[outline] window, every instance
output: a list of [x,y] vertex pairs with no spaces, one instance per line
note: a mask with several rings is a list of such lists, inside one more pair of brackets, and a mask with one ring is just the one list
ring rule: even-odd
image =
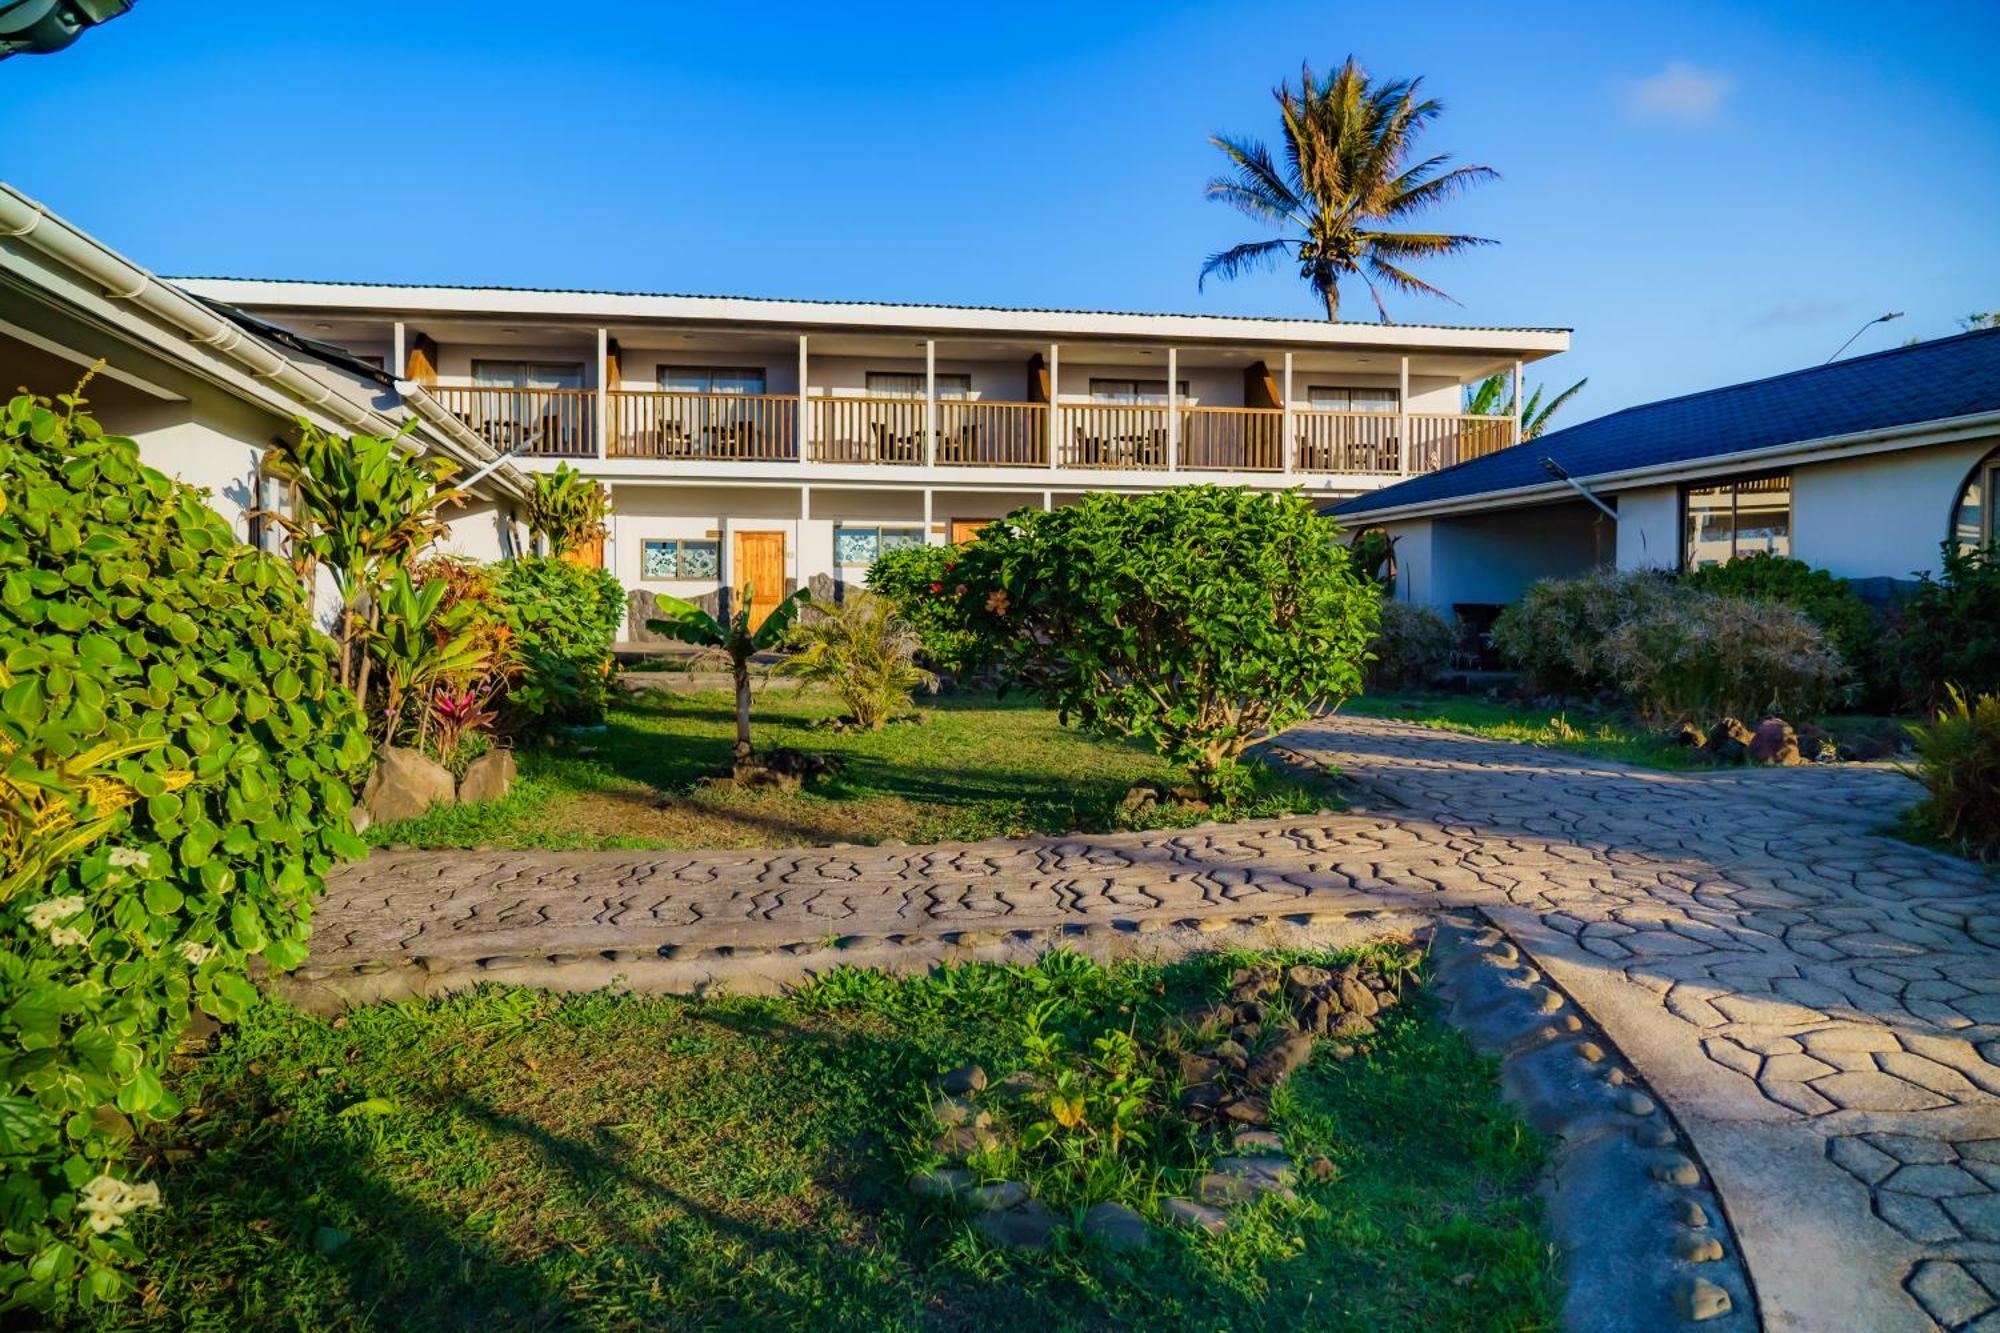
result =
[[642,541],[641,562],[641,578],[647,580],[714,580],[720,577],[719,544],[716,540],[649,539]]
[[1985,458],[1973,471],[1956,497],[1952,517],[1951,538],[1961,552],[1968,553],[1991,546],[1996,540],[1995,510],[2000,501],[2000,449]]
[[[924,372],[903,372],[867,371],[865,377],[865,390],[868,396],[923,399],[926,395],[926,376]],[[971,390],[969,373],[936,373],[937,396],[941,400],[964,400],[969,398]]]
[[280,516],[289,517],[295,513],[296,496],[292,483],[266,469],[272,456],[268,453],[260,459],[255,476],[256,490],[248,516],[248,544],[257,549],[289,559],[291,543]]
[[1391,388],[1363,388],[1315,385],[1307,389],[1307,401],[1310,408],[1323,410],[1393,414],[1398,410],[1397,391]]
[[1684,492],[1684,533],[1683,568],[1694,569],[1727,562],[1734,558],[1760,553],[1784,556],[1790,554],[1791,478],[1788,473],[1730,480],[1713,486],[1687,488]]
[[922,527],[854,526],[842,524],[836,527],[834,535],[835,564],[842,566],[869,566],[884,551],[898,548],[925,544],[926,536]]
[[580,363],[556,363],[519,361],[475,360],[473,364],[473,378],[478,386],[550,389],[581,389],[583,368]]
[[744,394],[761,395],[766,392],[766,374],[764,369],[756,367],[662,366],[657,374],[660,389],[673,392],[707,394]]
[[[1099,402],[1124,403],[1164,406],[1167,402],[1167,382],[1163,379],[1150,380],[1094,377],[1089,380],[1091,400]],[[1179,379],[1176,384],[1176,396],[1184,401],[1188,396],[1188,381]]]

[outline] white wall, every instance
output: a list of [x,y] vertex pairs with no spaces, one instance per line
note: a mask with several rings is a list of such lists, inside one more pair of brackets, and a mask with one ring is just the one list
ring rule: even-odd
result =
[[1615,493],[1615,506],[1619,515],[1616,527],[1616,562],[1620,570],[1677,569],[1680,563],[1682,538],[1679,487],[1672,485],[1633,488]]
[[516,516],[514,504],[475,501],[461,508],[447,510],[448,533],[434,547],[437,553],[483,562],[493,562],[526,553],[528,540],[525,527]]
[[1611,557],[1614,539],[1609,522],[1582,500],[1529,508],[1382,524],[1397,541],[1398,598],[1434,607],[1448,614],[1453,604],[1504,604],[1517,600],[1528,584],[1540,578],[1579,575]]
[[1888,577],[1909,580],[1918,572],[1940,570],[1939,547],[1948,535],[1956,495],[1972,469],[2000,440],[1990,438],[1979,441],[1895,452],[1803,466],[1793,471],[1792,555],[1846,578]]

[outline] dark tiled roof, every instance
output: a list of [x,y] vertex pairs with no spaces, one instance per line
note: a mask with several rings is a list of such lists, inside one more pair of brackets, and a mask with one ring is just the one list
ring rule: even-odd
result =
[[[735,301],[768,303],[1052,315],[1086,315],[1149,318],[1191,318],[1229,320],[1246,323],[1318,323],[1308,317],[1227,315],[1210,313],[1166,312],[968,304],[915,301],[847,300],[580,288],[553,288],[499,284],[368,282],[335,280],[250,278],[224,275],[181,275],[165,278],[170,282],[250,282],[337,287],[461,291]],[[1399,322],[1385,325],[1374,321],[1336,321],[1341,327],[1398,328],[1467,332],[1538,333],[1571,333],[1571,328],[1555,326],[1513,326],[1451,325]]]
[[2000,410],[2000,329],[1984,329],[1753,381],[1632,407],[1448,469],[1417,477],[1334,506],[1332,513],[1347,515],[1468,498],[1542,484],[1551,480],[1540,461],[1550,457],[1578,481],[1645,467],[1687,463],[1759,449]]

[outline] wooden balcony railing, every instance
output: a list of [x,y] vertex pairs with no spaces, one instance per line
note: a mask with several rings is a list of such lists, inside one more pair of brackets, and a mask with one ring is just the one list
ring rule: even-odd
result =
[[1109,403],[1092,403],[1061,407],[1059,465],[1067,467],[1118,470],[1164,469],[1167,465],[1167,409],[1162,406]]
[[1293,413],[1293,431],[1295,439],[1295,466],[1301,471],[1317,473],[1396,474],[1401,468],[1398,416],[1393,414],[1323,410],[1298,410]]
[[955,466],[1025,467],[1047,466],[1048,458],[1048,406],[1041,404],[972,400],[949,400],[938,403],[937,464]]
[[1283,470],[1283,412],[1273,409],[1192,406],[1180,408],[1180,425],[1176,467],[1181,470],[1203,470],[1271,472]]
[[612,391],[608,397],[608,428],[611,457],[752,462],[782,462],[798,460],[797,396],[657,391]]
[[430,395],[498,450],[548,457],[595,457],[595,391],[587,389],[468,386],[437,386],[429,389]]
[[1410,451],[1409,466],[1412,472],[1430,472],[1455,465],[1512,446],[1514,425],[1512,417],[1447,414],[1411,414],[1408,418],[1410,430]]
[[926,402],[919,398],[883,397],[829,397],[813,399],[813,457],[822,463],[923,464],[926,460]]

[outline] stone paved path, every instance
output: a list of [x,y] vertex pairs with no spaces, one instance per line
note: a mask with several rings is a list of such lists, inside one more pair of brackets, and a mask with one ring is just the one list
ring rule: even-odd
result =
[[2000,1329],[2000,881],[1973,867],[1875,834],[1916,791],[1899,775],[1873,767],[1666,775],[1386,721],[1331,718],[1288,735],[1290,750],[1339,765],[1364,787],[1366,812],[1163,833],[940,846],[767,852],[382,853],[339,874],[321,905],[305,984],[348,995],[436,990],[482,978],[670,985],[782,958],[794,965],[883,958],[908,949],[987,951],[1068,931],[1100,936],[1377,916],[1398,922],[1449,907],[1478,907],[1577,999],[1666,1097],[1727,1201],[1772,1329]]

